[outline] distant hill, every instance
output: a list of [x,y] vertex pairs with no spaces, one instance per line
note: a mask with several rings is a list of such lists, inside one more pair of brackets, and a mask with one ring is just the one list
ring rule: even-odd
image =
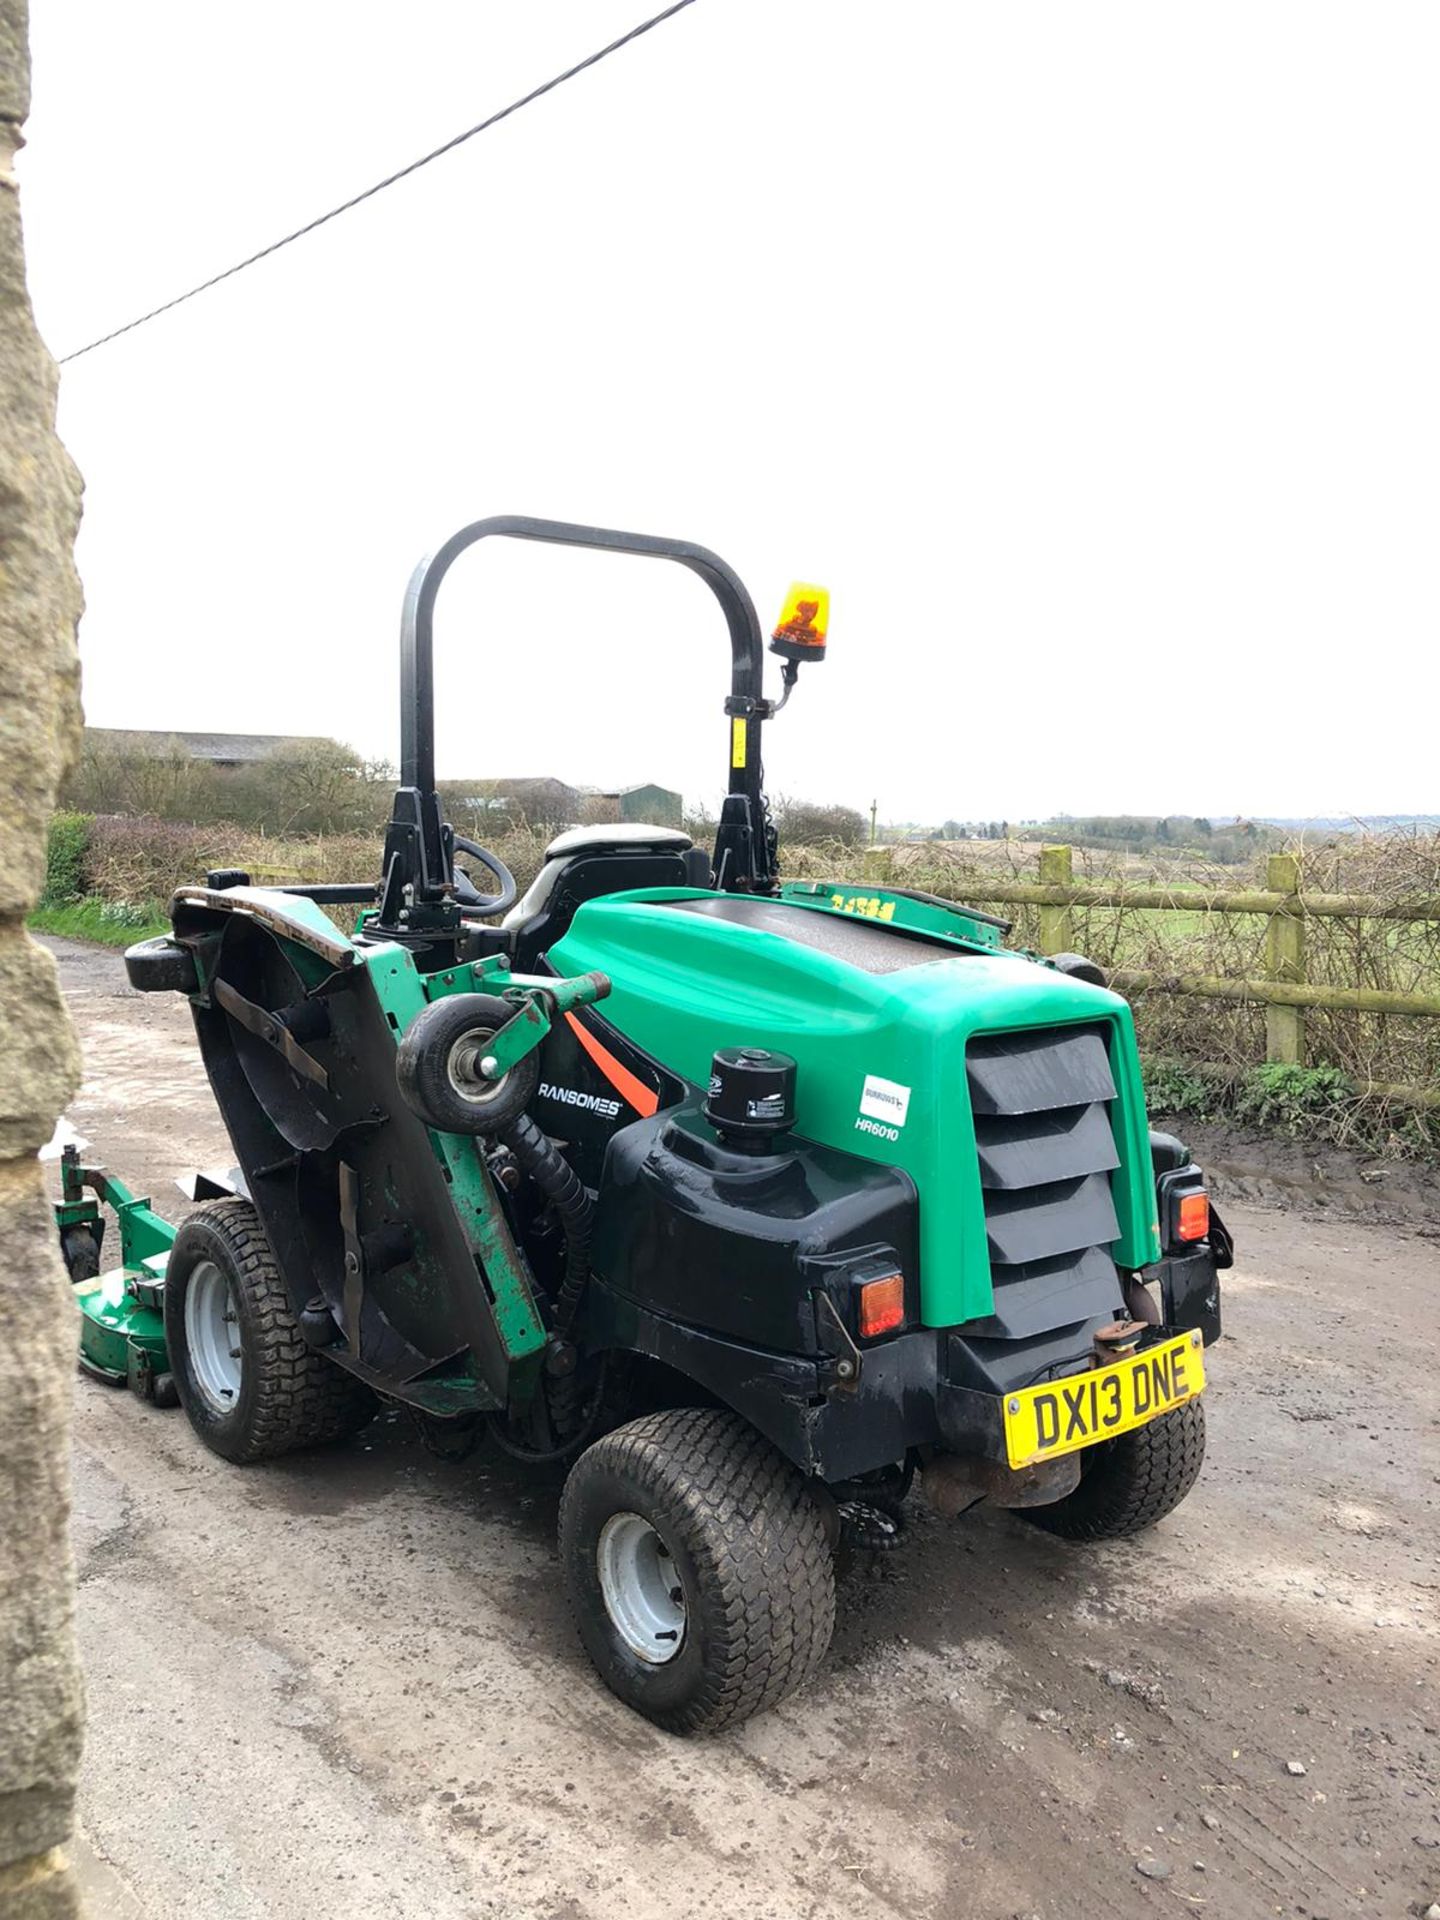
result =
[[1074,816],[1061,813],[1032,830],[1040,836],[1092,849],[1120,851],[1131,854],[1194,854],[1217,864],[1236,865],[1247,862],[1268,847],[1278,845],[1282,836],[1269,824],[1255,820],[1216,821],[1204,816]]
[[1362,833],[1384,834],[1409,831],[1432,832],[1440,830],[1440,814],[1403,814],[1383,816],[1357,816],[1259,817],[1262,824],[1289,832]]

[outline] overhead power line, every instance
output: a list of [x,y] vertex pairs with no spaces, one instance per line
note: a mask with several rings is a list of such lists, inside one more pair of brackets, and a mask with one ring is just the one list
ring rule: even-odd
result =
[[410,176],[594,66],[693,4],[695,0],[676,0],[673,4],[637,25],[628,32],[426,154],[214,276],[60,358],[60,364],[67,364],[134,330],[257,264]]

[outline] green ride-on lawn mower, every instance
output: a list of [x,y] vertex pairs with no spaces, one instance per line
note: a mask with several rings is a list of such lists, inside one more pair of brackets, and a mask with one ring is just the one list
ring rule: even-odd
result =
[[[1073,1541],[1129,1534],[1169,1513],[1193,1485],[1203,1455],[1203,1347],[1220,1334],[1218,1277],[1231,1247],[1184,1147],[1148,1129],[1130,1010],[1085,960],[1006,951],[1004,922],[903,888],[781,880],[761,775],[761,730],[824,646],[825,596],[797,588],[771,644],[784,660],[781,700],[764,697],[762,635],[746,588],[715,554],[685,543],[522,518],[494,518],[463,528],[412,576],[402,623],[402,769],[378,884],[258,888],[232,870],[176,892],[170,934],[126,954],[133,986],[185,994],[238,1166],[193,1188],[202,1203],[176,1231],[100,1169],[67,1152],[57,1224],[82,1309],[82,1365],[163,1403],[175,1397],[208,1447],[242,1464],[355,1433],[384,1401],[408,1407],[433,1443],[457,1453],[484,1435],[523,1459],[570,1462],[558,1522],[564,1575],[584,1645],[615,1694],[672,1732],[714,1729],[776,1704],[816,1669],[832,1636],[836,1544],[893,1540],[913,1475],[946,1514],[989,1500]],[[665,558],[696,572],[719,600],[731,637],[730,777],[712,857],[681,832],[632,824],[561,832],[523,899],[503,863],[444,824],[434,781],[432,635],[436,592],[457,555],[491,535]],[[118,1218],[121,1264],[102,1274],[103,1200]],[[324,908],[360,907],[348,937]]]

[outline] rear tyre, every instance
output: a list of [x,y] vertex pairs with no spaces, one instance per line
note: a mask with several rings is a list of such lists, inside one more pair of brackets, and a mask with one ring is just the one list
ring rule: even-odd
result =
[[565,1484],[559,1523],[562,1564],[581,1639],[605,1682],[619,1698],[664,1729],[679,1734],[713,1731],[776,1705],[813,1675],[828,1649],[834,1625],[834,1572],[825,1519],[800,1474],[746,1422],[724,1409],[678,1409],[645,1416],[607,1435],[582,1454]]
[[190,1423],[208,1447],[231,1462],[245,1463],[349,1436],[368,1422],[379,1405],[372,1391],[306,1344],[255,1208],[246,1198],[227,1197],[197,1209],[180,1227],[168,1260],[163,1298],[166,1341],[176,1389]]
[[1070,1494],[1050,1505],[1020,1510],[1032,1524],[1061,1537],[1079,1542],[1121,1537],[1143,1530],[1172,1512],[1191,1490],[1200,1472],[1205,1450],[1205,1416],[1203,1402],[1195,1399],[1141,1427],[1083,1453],[1081,1482]]

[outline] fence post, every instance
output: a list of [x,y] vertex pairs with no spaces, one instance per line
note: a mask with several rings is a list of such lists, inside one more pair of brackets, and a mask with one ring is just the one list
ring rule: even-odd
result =
[[[1293,854],[1282,853],[1269,856],[1267,867],[1267,889],[1291,896],[1287,906],[1271,916],[1267,930],[1267,972],[1270,979],[1292,983],[1305,982],[1305,926],[1298,897],[1301,881],[1300,860]],[[1266,1061],[1304,1066],[1306,1053],[1305,1012],[1300,1007],[1269,1005],[1266,1012]]]
[[[1040,951],[1047,955],[1071,951],[1074,937],[1072,911],[1068,905],[1058,906],[1042,905],[1039,910]],[[1041,848],[1039,859],[1039,878],[1042,885],[1068,887],[1073,884],[1073,859],[1071,847],[1066,844]]]

